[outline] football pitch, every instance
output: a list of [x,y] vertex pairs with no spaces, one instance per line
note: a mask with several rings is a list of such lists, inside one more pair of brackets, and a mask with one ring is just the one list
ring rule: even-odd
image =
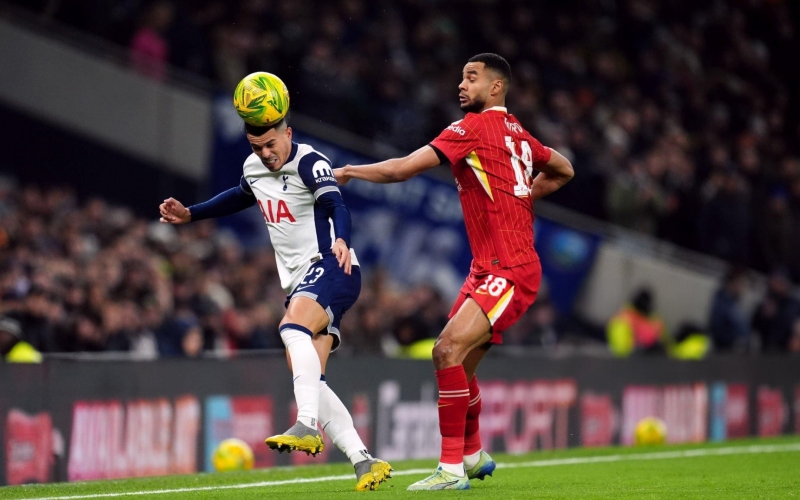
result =
[[376,491],[354,492],[355,478],[352,467],[346,464],[277,468],[238,473],[189,475],[0,488],[0,499],[61,499],[124,498],[159,499],[198,498],[202,499],[281,498],[338,499],[361,495],[373,499],[469,496],[494,499],[563,498],[621,499],[632,498],[800,498],[800,437],[763,440],[744,440],[718,444],[632,448],[577,449],[518,455],[496,454],[497,471],[485,481],[472,480],[471,491],[407,492],[405,487],[431,472],[436,460],[395,462],[395,476]]

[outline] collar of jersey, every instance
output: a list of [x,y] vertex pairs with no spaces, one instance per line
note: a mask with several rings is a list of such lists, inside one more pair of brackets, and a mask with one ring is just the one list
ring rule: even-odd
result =
[[292,146],[290,154],[288,158],[285,163],[286,164],[287,164],[293,161],[297,153],[298,148],[298,144],[296,142],[292,141]]
[[481,112],[494,111],[499,111],[507,114],[507,108],[502,106],[494,106],[492,107],[484,110]]

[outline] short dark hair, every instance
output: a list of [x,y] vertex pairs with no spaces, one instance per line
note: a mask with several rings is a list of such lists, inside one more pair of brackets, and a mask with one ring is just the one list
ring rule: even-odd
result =
[[508,85],[510,85],[512,80],[511,66],[506,59],[499,55],[494,53],[481,53],[470,58],[467,62],[484,62],[485,68],[494,70],[501,75]]
[[265,126],[257,126],[251,125],[247,123],[244,124],[244,129],[247,134],[252,135],[257,137],[265,134],[271,130],[277,128],[281,128],[284,124],[288,126],[288,115],[279,121],[271,125]]

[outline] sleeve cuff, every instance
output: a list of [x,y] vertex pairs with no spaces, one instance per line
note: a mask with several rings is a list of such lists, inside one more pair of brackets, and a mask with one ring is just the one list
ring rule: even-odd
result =
[[553,150],[549,147],[545,147],[545,152],[542,159],[541,163],[546,163],[550,161],[552,154]]
[[440,162],[440,165],[445,165],[450,164],[450,162],[446,155],[438,148],[431,143],[429,143],[428,146],[431,147],[436,154]]
[[315,199],[319,200],[319,197],[327,193],[333,192],[340,193],[340,190],[335,186],[326,186],[315,191],[314,194]]
[[240,180],[240,187],[244,193],[245,193],[249,195],[253,195],[252,189],[248,183],[246,176],[242,176]]

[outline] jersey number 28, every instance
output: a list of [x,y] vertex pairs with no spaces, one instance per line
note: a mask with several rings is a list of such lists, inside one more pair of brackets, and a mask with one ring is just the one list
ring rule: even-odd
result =
[[519,197],[525,197],[530,196],[532,189],[531,189],[533,178],[533,164],[532,151],[530,145],[527,141],[520,141],[521,155],[517,155],[516,145],[512,136],[505,136],[505,142],[511,154],[511,163],[515,175],[516,181],[514,188],[514,194]]

